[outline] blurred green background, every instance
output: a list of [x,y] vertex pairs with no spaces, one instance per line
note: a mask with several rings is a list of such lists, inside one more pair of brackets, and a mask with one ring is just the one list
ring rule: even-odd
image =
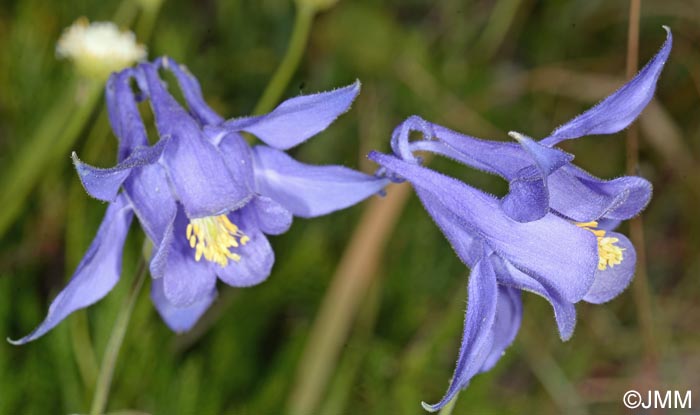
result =
[[[422,414],[421,401],[435,402],[443,395],[453,371],[463,324],[468,273],[415,197],[392,187],[389,195],[314,221],[298,219],[287,234],[271,238],[277,259],[271,277],[262,285],[242,290],[221,287],[219,300],[191,333],[175,336],[160,320],[144,290],[138,300],[117,365],[108,406],[110,413],[195,414]],[[364,86],[353,108],[325,132],[291,152],[304,162],[341,164],[371,172],[375,167],[363,157],[371,149],[387,150],[391,129],[412,113],[478,137],[505,140],[510,129],[541,138],[624,83],[629,5],[626,1],[398,1],[342,1],[315,17],[305,53],[283,97],[335,88],[360,79]],[[145,13],[139,1],[3,1],[0,16],[0,184],[18,173],[11,167],[37,134],[49,139],[33,152],[44,161],[34,169],[38,180],[0,189],[2,200],[23,200],[0,242],[0,336],[19,338],[43,320],[49,303],[71,275],[96,230],[106,206],[84,194],[68,157],[73,149],[89,164],[113,166],[116,144],[107,124],[103,100],[80,116],[88,121],[69,127],[91,88],[75,78],[71,64],[55,59],[55,44],[63,29],[82,15],[93,21],[114,20],[135,30],[153,58],[166,54],[187,65],[199,79],[208,102],[225,118],[251,113],[287,48],[296,9],[293,1],[169,1]],[[642,2],[639,45],[640,68],[664,42],[663,24],[674,30],[674,49],[660,79],[656,98],[640,119],[640,173],[655,184],[654,198],[644,214],[650,302],[637,302],[632,288],[603,307],[580,303],[577,329],[571,341],[560,342],[549,305],[536,295],[524,295],[524,324],[516,341],[492,372],[477,376],[456,403],[454,414],[538,413],[603,414],[628,413],[620,401],[625,390],[694,390],[694,408],[700,400],[700,254],[700,170],[696,161],[700,156],[700,4],[696,1]],[[123,279],[112,293],[85,312],[74,314],[43,338],[19,348],[0,341],[0,414],[87,413],[92,397],[95,373],[113,324],[131,284],[144,236],[134,224],[125,249]],[[576,155],[576,163],[601,177],[613,178],[625,172],[625,132],[567,142],[562,147]],[[436,158],[432,166],[501,196],[508,187],[502,180]],[[66,97],[77,105],[51,110]],[[68,147],[57,154],[58,140],[68,140]],[[652,322],[639,324],[648,311]]]

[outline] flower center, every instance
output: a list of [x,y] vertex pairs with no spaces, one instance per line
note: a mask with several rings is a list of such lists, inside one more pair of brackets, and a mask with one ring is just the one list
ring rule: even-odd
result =
[[237,262],[241,261],[241,256],[228,250],[231,248],[236,248],[247,243],[251,239],[244,233],[224,215],[201,218],[191,219],[186,229],[186,236],[189,241],[190,247],[195,249],[195,260],[200,261],[202,256],[207,260],[218,264],[223,267],[227,266],[230,260]]
[[615,244],[620,241],[618,238],[610,237],[606,237],[606,231],[598,228],[597,230],[598,222],[594,221],[583,223],[574,223],[579,227],[591,232],[596,236],[598,244],[598,254],[599,258],[598,269],[602,271],[608,267],[612,267],[621,263],[623,259],[623,252],[625,249],[618,246]]

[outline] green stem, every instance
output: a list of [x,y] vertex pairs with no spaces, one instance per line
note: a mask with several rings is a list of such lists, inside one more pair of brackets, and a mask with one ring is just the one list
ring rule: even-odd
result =
[[[87,199],[83,188],[77,177],[70,186],[69,195],[69,209],[67,214],[65,238],[66,252],[66,269],[69,274],[75,268],[89,245],[89,241],[84,230],[88,227],[87,222]],[[91,396],[94,392],[93,388],[97,379],[99,368],[93,344],[91,339],[86,310],[78,310],[70,320],[71,336],[74,357],[84,384],[86,388],[86,396]],[[109,143],[107,139],[110,133],[110,128],[106,111],[102,110],[97,120],[93,123],[92,127],[80,156],[87,160],[95,160],[104,152]]]
[[315,10],[308,6],[299,5],[295,19],[293,30],[288,48],[284,57],[266,88],[255,109],[254,114],[260,114],[268,112],[272,109],[279,100],[290,81],[300,62],[307,43]]
[[90,337],[87,314],[85,310],[77,310],[70,320],[70,329],[71,345],[75,361],[77,365],[83,384],[86,389],[85,396],[89,396],[93,391],[92,389],[96,382],[99,370],[93,345]]
[[144,260],[140,259],[134,285],[118,315],[111,335],[108,341],[103,358],[99,374],[95,388],[95,392],[90,412],[90,415],[98,415],[103,413],[106,406],[115,366],[134,306],[144,283],[147,272],[147,267]]
[[451,415],[456,404],[457,400],[459,396],[459,391],[444,407],[440,410],[439,415]]
[[[92,114],[94,109],[101,94],[101,86],[99,82],[87,81],[83,86],[76,82],[67,88],[68,92],[51,110],[27,145],[23,147],[19,154],[13,158],[14,162],[6,171],[7,179],[3,181],[3,190],[0,203],[0,236],[2,236],[21,209],[27,196],[34,188],[39,178],[46,173],[46,166],[59,156],[67,154]],[[66,113],[70,114],[66,123]],[[77,90],[80,96],[76,97]]]

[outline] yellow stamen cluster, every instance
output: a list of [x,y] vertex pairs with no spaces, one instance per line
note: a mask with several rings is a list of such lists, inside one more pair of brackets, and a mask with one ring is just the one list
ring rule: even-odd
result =
[[598,244],[598,252],[599,258],[598,269],[602,271],[608,267],[612,267],[621,263],[623,259],[623,252],[625,249],[615,245],[619,240],[618,238],[610,237],[605,237],[606,233],[605,230],[597,229],[598,224],[595,220],[590,222],[578,223],[575,225],[591,232],[596,236]]
[[241,256],[228,250],[245,244],[251,239],[244,233],[224,215],[201,218],[193,219],[192,218],[186,229],[186,235],[191,247],[195,249],[195,260],[200,261],[202,257],[209,261],[214,262],[223,267],[227,266],[230,260],[237,262],[241,261]]

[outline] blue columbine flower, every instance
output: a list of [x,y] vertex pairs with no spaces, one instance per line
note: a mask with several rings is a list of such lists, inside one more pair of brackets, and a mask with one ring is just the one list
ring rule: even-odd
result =
[[602,231],[593,223],[578,223],[549,212],[537,221],[519,222],[511,218],[502,210],[498,199],[453,178],[445,176],[422,166],[414,160],[404,160],[395,156],[372,152],[369,157],[382,166],[380,175],[385,175],[397,181],[406,180],[411,183],[425,208],[442,231],[461,260],[472,269],[469,281],[468,300],[463,338],[454,375],[446,395],[435,405],[423,404],[427,410],[436,411],[451,400],[459,390],[465,388],[474,375],[491,369],[517,334],[522,314],[520,291],[525,290],[541,295],[551,303],[561,338],[566,341],[573,333],[576,320],[575,303],[582,300],[593,303],[607,302],[626,288],[634,272],[636,257],[634,248],[624,235]]
[[[134,213],[154,246],[149,268],[153,277],[151,297],[167,325],[175,331],[187,331],[215,299],[217,277],[228,285],[242,287],[257,284],[267,279],[274,261],[274,254],[265,235],[283,233],[290,227],[293,216],[310,218],[350,206],[381,190],[387,181],[340,166],[313,166],[298,162],[283,152],[322,131],[349,107],[359,92],[359,82],[338,90],[288,99],[267,115],[225,121],[205,104],[197,80],[173,61],[164,58],[113,74],[108,81],[106,95],[110,122],[119,141],[118,166],[104,170],[87,165],[73,155],[75,167],[86,190],[92,197],[111,202],[96,236],[72,279],[51,304],[47,317],[32,333],[12,343],[22,344],[40,337],[74,311],[94,303],[108,293],[119,279],[123,244]],[[150,101],[160,139],[151,147],[136,102],[146,98]],[[182,108],[168,92],[158,73],[159,68],[175,73],[190,111]],[[267,144],[251,148],[240,135],[242,131],[250,132]],[[131,81],[136,81],[140,92],[135,96]]]
[[456,369],[448,391],[442,400],[434,405],[424,405],[429,411],[437,410],[450,401],[459,390],[466,387],[473,376],[491,368],[514,338],[519,328],[522,311],[520,289],[542,294],[552,305],[562,339],[568,339],[573,333],[575,322],[574,304],[587,296],[596,279],[615,278],[610,272],[620,267],[634,267],[634,256],[619,257],[621,264],[598,271],[599,255],[599,244],[594,234],[559,216],[548,212],[541,220],[522,223],[507,216],[500,207],[498,199],[455,179],[395,156],[373,152],[368,156],[380,165],[382,173],[397,180],[406,180],[411,183],[425,208],[450,242],[458,257],[472,269],[469,281],[468,298],[464,333]]
[[[382,166],[378,175],[411,182],[426,209],[445,235],[461,260],[471,268],[464,333],[453,378],[447,392],[440,402],[434,405],[422,404],[428,411],[436,411],[450,401],[476,374],[490,370],[517,335],[522,315],[521,290],[537,293],[551,302],[561,338],[566,341],[573,333],[576,319],[575,302],[603,303],[615,297],[629,285],[634,273],[636,258],[634,247],[624,235],[610,231],[621,221],[635,216],[646,206],[651,195],[651,183],[639,177],[623,177],[609,181],[600,180],[571,164],[573,156],[551,146],[563,140],[590,134],[612,133],[624,128],[636,118],[652,97],[658,77],[671,48],[671,32],[660,51],[634,79],[593,108],[557,129],[547,138],[539,142],[517,133],[511,134],[520,144],[482,140],[457,133],[414,116],[395,129],[391,142],[394,156],[373,152],[369,157]],[[500,200],[456,180],[421,166],[415,151],[429,151],[503,177],[511,182],[509,194]],[[410,131],[421,131],[425,140],[409,142]]]
[[[602,223],[611,228],[621,221],[631,218],[647,204],[651,196],[651,184],[640,177],[627,176],[608,181],[601,180],[571,164],[574,156],[554,147],[558,142],[594,134],[612,134],[625,128],[641,113],[653,96],[657,81],[672,48],[672,36],[669,28],[665,27],[667,38],[659,51],[643,69],[633,79],[592,108],[556,129],[547,137],[537,142],[522,134],[513,131],[509,134],[519,142],[511,143],[483,140],[456,132],[414,116],[409,118],[395,130],[392,139],[392,147],[395,153],[408,160],[413,158],[412,151],[423,150],[441,154],[478,169],[501,176],[510,182],[509,192],[501,201],[502,208],[513,219],[523,222],[539,219],[550,211],[579,222],[589,222],[603,218]],[[410,143],[408,137],[411,131],[423,132],[425,140]]]

